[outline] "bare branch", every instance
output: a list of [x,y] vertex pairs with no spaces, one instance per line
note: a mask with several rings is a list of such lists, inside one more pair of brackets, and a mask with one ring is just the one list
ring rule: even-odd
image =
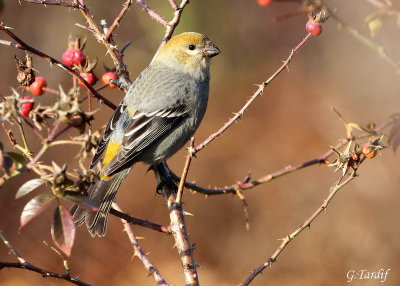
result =
[[177,10],[178,8],[178,7],[177,3],[173,0],[169,0],[170,6],[171,4],[172,9]]
[[166,25],[166,30],[164,38],[163,43],[166,43],[172,36],[178,24],[179,24],[182,13],[185,7],[189,2],[189,0],[182,0],[179,6],[180,7],[175,8],[174,16],[172,20]]
[[190,146],[188,148],[188,153],[184,168],[182,174],[179,184],[178,188],[178,192],[176,198],[176,203],[180,203],[182,197],[184,185],[189,169],[191,161],[193,157],[194,151],[194,137],[192,137],[190,142]]
[[149,16],[157,22],[164,26],[167,26],[168,24],[168,22],[154,10],[153,10],[145,3],[141,0],[135,0],[136,4],[137,4],[142,7],[145,12],[148,13]]
[[130,223],[137,225],[154,230],[160,232],[168,234],[172,233],[169,227],[167,226],[161,225],[145,220],[133,217],[125,213],[119,211],[115,209],[111,208],[110,210],[110,214],[112,214]]
[[79,8],[79,4],[78,1],[71,1],[71,2],[55,0],[21,0],[28,3],[31,3],[45,5],[54,5],[67,7],[72,8]]
[[1,239],[9,249],[10,251],[19,261],[18,263],[14,262],[8,262],[0,261],[0,270],[4,268],[17,268],[24,269],[41,274],[44,278],[49,277],[61,279],[69,282],[76,285],[85,286],[90,286],[92,285],[82,281],[77,278],[72,276],[68,273],[63,274],[43,269],[27,262],[14,248],[1,232],[0,237]]
[[123,8],[122,9],[115,19],[113,23],[109,28],[107,32],[104,36],[104,40],[108,41],[110,38],[116,27],[120,25],[119,24],[121,21],[123,17],[131,5],[133,0],[128,0],[123,4]]
[[305,229],[310,226],[312,222],[316,219],[321,212],[325,210],[336,194],[336,193],[356,177],[356,170],[353,170],[351,174],[347,178],[347,179],[342,182],[343,176],[333,186],[330,190],[329,196],[328,196],[317,210],[298,228],[286,237],[282,238],[282,242],[280,246],[276,250],[271,257],[267,259],[264,263],[257,268],[253,270],[246,280],[240,285],[245,286],[249,285],[254,279],[258,275],[267,267],[271,265],[272,263],[276,262],[276,259],[289,243]]
[[[43,0],[21,0],[25,2],[45,5],[47,4],[52,5],[56,5],[69,7],[76,8],[80,10],[90,26],[89,27],[78,25],[90,31],[98,41],[105,46],[112,59],[117,70],[123,80],[130,83],[129,73],[126,66],[123,61],[123,56],[110,39],[110,35],[106,38],[99,27],[95,22],[92,15],[91,15],[87,6],[83,0],[78,1],[74,1],[69,4],[63,5],[70,2]],[[120,15],[115,19],[119,22],[125,12],[124,8]],[[93,92],[93,88],[89,90],[95,95],[97,94]],[[81,77],[78,79],[82,81]],[[130,0],[126,2],[131,2]],[[120,16],[119,20],[118,18]]]
[[[83,0],[79,8],[81,12],[86,19],[90,30],[99,43],[103,44],[105,46],[113,61],[118,73],[123,77],[125,81],[130,82],[129,73],[127,67],[123,61],[123,56],[119,50],[116,47],[110,40],[110,38],[105,38],[105,36],[102,32],[100,27],[97,25],[89,11],[89,10]],[[121,17],[122,18],[123,14]]]
[[[133,235],[133,230],[129,222],[123,219],[121,219],[124,225],[125,231],[127,232],[129,239],[130,240],[134,250],[134,255],[138,257],[142,262],[146,269],[149,273],[149,275],[152,275],[156,281],[157,285],[169,286],[169,285],[164,279],[161,275],[158,270],[154,265],[149,259],[145,253],[141,248],[134,234]],[[122,211],[116,203],[113,203],[113,207],[115,211],[122,213]]]
[[293,57],[304,44],[310,39],[311,35],[309,32],[303,39],[290,53],[288,57],[273,75],[265,81],[260,84],[258,89],[250,98],[241,109],[216,132],[212,134],[205,140],[194,148],[196,153],[205,147],[214,140],[227,130],[231,125],[239,119],[256,98],[262,94],[266,86],[280,74],[288,65]]
[[[243,191],[246,190],[251,189],[257,186],[271,181],[277,178],[288,174],[293,172],[316,164],[321,164],[326,163],[326,159],[334,152],[331,149],[324,154],[320,157],[299,164],[293,165],[289,165],[279,170],[269,174],[263,176],[259,178],[254,180],[250,180],[247,178],[243,181],[239,183],[231,185],[232,186],[221,188],[206,188],[189,182],[185,182],[184,186],[196,192],[208,195],[220,195],[229,193],[232,194],[236,194],[237,190]],[[179,182],[180,178],[175,174],[171,171],[174,181]]]

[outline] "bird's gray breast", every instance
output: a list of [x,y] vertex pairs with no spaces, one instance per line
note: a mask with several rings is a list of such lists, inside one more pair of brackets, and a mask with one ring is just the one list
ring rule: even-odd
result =
[[192,137],[203,119],[207,107],[209,88],[209,81],[197,81],[188,75],[163,68],[149,66],[142,73],[134,83],[124,100],[127,104],[129,113],[141,112],[151,114],[157,111],[175,109],[183,111],[176,119],[172,125],[138,156],[138,161],[143,161],[150,164],[153,164],[166,159],[171,156],[184,146],[188,140]]

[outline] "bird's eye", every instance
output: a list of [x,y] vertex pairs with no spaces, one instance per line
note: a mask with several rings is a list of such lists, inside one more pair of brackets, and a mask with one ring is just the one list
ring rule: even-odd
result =
[[192,44],[188,46],[189,50],[194,50],[196,48],[195,45]]

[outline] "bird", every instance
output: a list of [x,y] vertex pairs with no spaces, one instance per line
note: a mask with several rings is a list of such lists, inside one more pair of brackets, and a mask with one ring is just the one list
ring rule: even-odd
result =
[[76,226],[85,223],[91,236],[105,237],[107,226],[107,219],[111,206],[119,187],[134,165],[139,162],[147,164],[152,168],[157,169],[170,157],[183,147],[194,134],[203,119],[207,106],[209,93],[210,71],[211,58],[221,53],[220,49],[204,35],[196,32],[185,32],[173,37],[159,48],[148,66],[142,71],[129,88],[124,98],[115,110],[104,131],[89,169],[95,169],[100,163],[101,167],[97,174],[97,180],[88,187],[88,198],[99,208],[95,210],[76,205],[72,207],[71,211]]

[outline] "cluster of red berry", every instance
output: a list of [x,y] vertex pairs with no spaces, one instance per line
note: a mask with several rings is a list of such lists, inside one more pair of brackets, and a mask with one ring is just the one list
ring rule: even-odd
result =
[[[82,78],[86,80],[89,84],[94,85],[98,80],[97,76],[93,72],[94,64],[92,67],[88,67],[87,62],[87,58],[82,49],[76,46],[78,42],[70,42],[69,46],[62,56],[62,64],[75,68],[79,71]],[[38,96],[43,95],[47,88],[47,80],[43,77],[35,77],[35,81],[28,87],[32,95]],[[34,99],[30,96],[24,96],[21,105],[21,115],[27,118],[34,105]],[[112,80],[117,80],[119,75],[114,71],[107,71],[102,75],[101,79],[104,84],[110,88],[114,88],[117,86],[110,81]],[[83,82],[79,82],[79,86],[85,87],[85,84]]]

